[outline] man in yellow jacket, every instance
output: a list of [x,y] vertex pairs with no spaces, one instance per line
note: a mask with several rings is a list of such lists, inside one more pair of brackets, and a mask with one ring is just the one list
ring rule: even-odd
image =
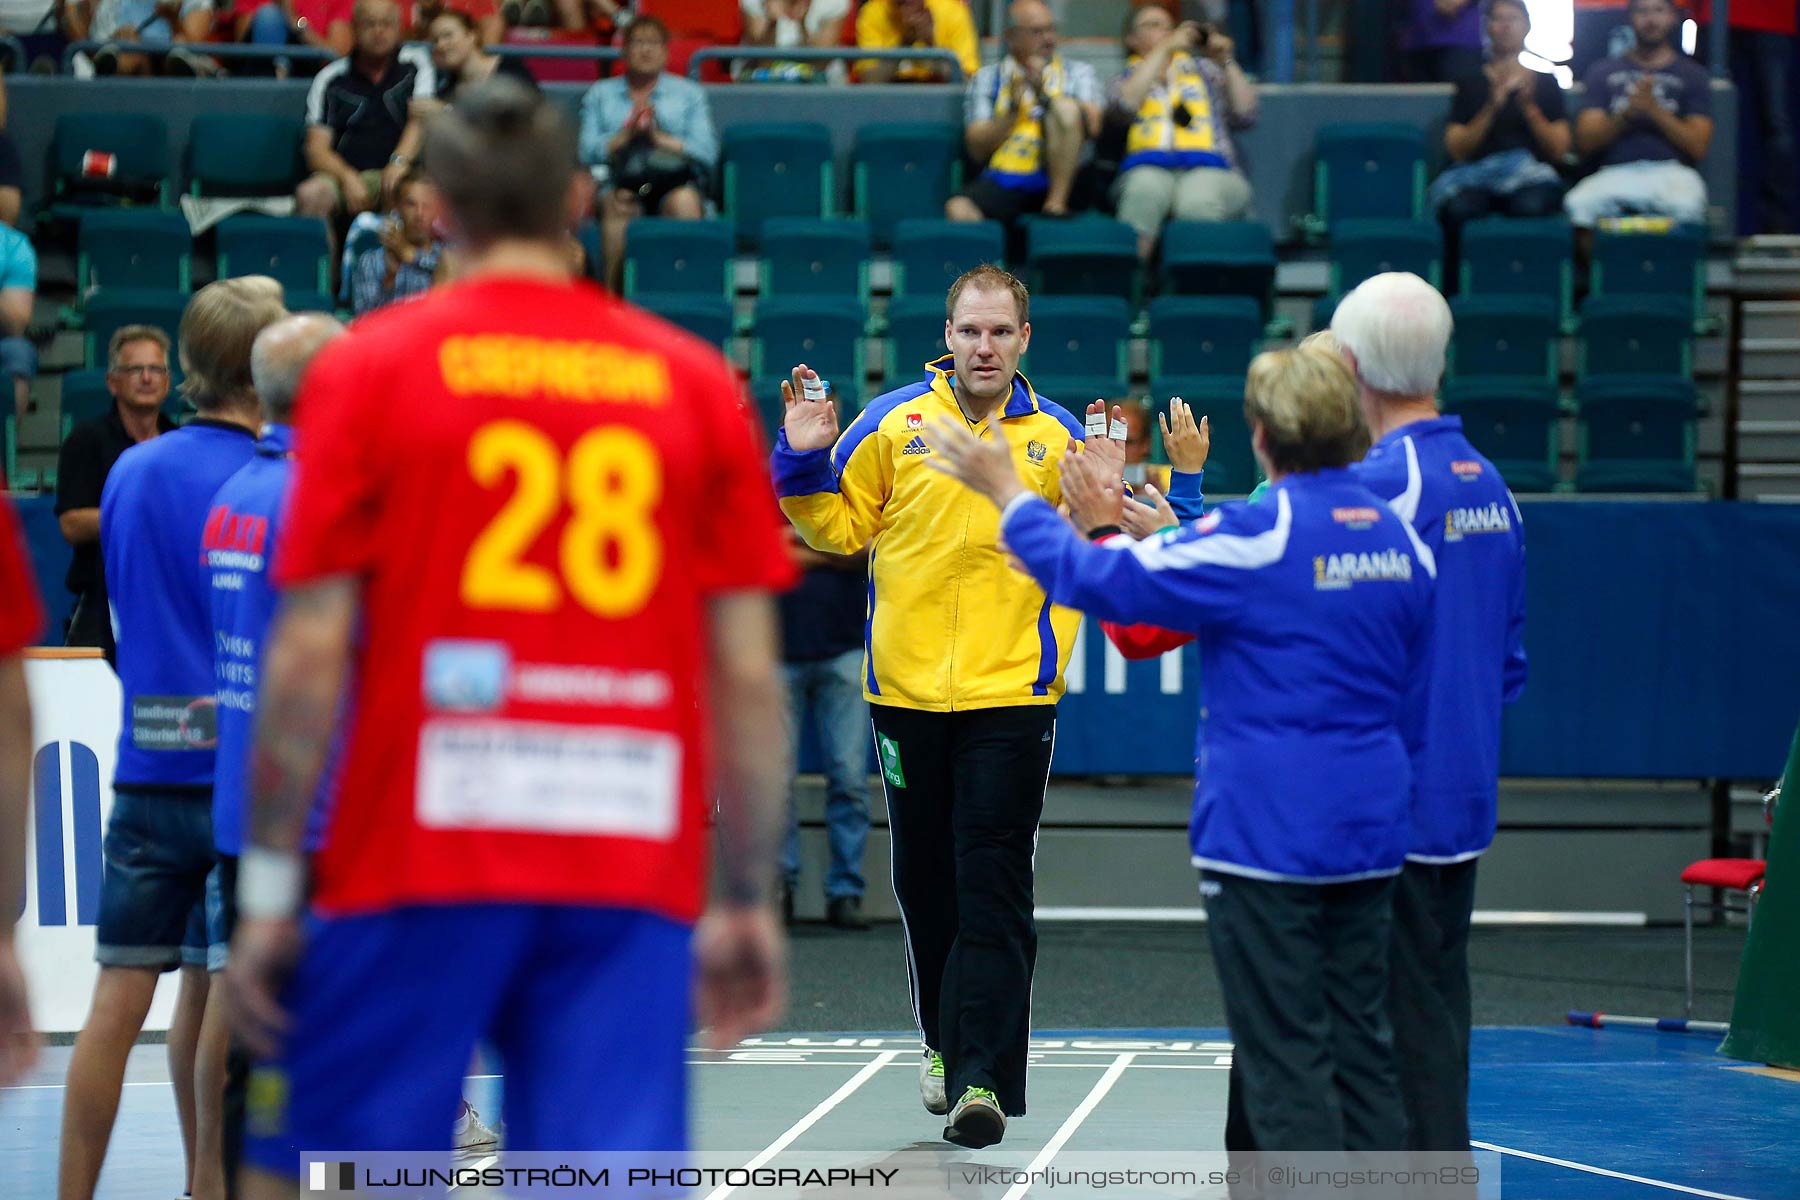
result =
[[943,1136],[970,1148],[993,1144],[1003,1135],[1006,1117],[1024,1114],[1030,990],[1035,954],[1032,859],[1054,742],[1055,714],[1079,614],[1050,604],[1041,588],[998,553],[998,517],[993,508],[929,466],[933,450],[923,432],[934,417],[951,417],[985,438],[992,412],[1028,486],[1055,504],[1061,501],[1058,464],[1084,429],[1065,409],[1038,395],[1016,368],[1031,339],[1026,287],[997,267],[982,266],[958,279],[948,294],[946,336],[951,354],[928,365],[924,380],[877,397],[841,434],[830,400],[806,398],[817,375],[802,365],[784,387],[787,414],[771,460],[781,507],[811,547],[842,554],[870,545],[864,676],[890,814],[894,878],[903,919],[913,1004],[924,1043],[920,1094],[929,1112],[950,1115]]

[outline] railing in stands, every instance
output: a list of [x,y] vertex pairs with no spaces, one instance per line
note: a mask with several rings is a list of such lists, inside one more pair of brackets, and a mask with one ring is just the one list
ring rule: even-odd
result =
[[707,61],[776,60],[787,62],[819,62],[880,60],[885,61],[937,61],[947,63],[950,73],[950,82],[960,83],[966,78],[961,63],[952,51],[938,47],[920,48],[867,49],[852,47],[796,47],[774,48],[766,46],[721,46],[698,49],[690,58],[687,72],[689,79],[700,80],[702,67]]
[[16,37],[8,34],[0,36],[0,53],[4,53],[7,70],[16,73],[26,70],[29,64],[25,45]]
[[[254,44],[175,43],[150,45],[141,43],[89,39],[68,44],[62,56],[63,74],[71,74],[75,54],[110,47],[122,53],[145,54],[162,58],[179,48],[202,58],[272,62],[279,59],[291,62],[325,63],[340,57],[328,49],[302,45],[277,46]],[[570,59],[609,63],[619,60],[623,53],[618,47],[502,43],[486,47],[487,51],[500,57],[526,59]],[[0,49],[16,50],[23,62],[23,48],[13,38],[0,38]]]

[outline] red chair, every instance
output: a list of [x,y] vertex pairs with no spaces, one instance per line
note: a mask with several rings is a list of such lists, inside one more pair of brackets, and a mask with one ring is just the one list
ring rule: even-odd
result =
[[[1684,1016],[1692,1017],[1694,988],[1693,953],[1693,913],[1696,887],[1712,888],[1727,894],[1710,905],[1716,910],[1744,913],[1753,923],[1755,910],[1765,884],[1766,860],[1749,858],[1715,858],[1693,862],[1682,872],[1681,880],[1685,887],[1684,912],[1685,987],[1684,994]],[[1781,793],[1780,783],[1764,797],[1765,820],[1772,824],[1773,809]],[[1742,905],[1732,903],[1732,894],[1742,894],[1746,899]]]

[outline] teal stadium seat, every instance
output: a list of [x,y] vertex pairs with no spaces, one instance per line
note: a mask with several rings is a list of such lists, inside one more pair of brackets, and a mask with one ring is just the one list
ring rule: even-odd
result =
[[1556,302],[1547,296],[1503,295],[1460,295],[1451,305],[1454,321],[1447,373],[1452,378],[1514,376],[1539,379],[1553,384],[1558,377],[1560,326]]
[[1137,234],[1128,224],[1103,217],[1084,217],[1073,219],[1034,219],[1027,225],[1027,272],[1032,295],[1115,296],[1135,302],[1138,295],[1139,260],[1137,254]]
[[754,248],[759,245],[764,222],[775,217],[830,217],[836,210],[833,151],[829,129],[820,123],[746,123],[730,127],[724,133],[721,151],[724,211],[735,223],[739,244]]
[[[108,204],[130,199],[168,206],[171,169],[168,125],[159,117],[144,112],[108,112],[61,113],[56,119],[52,134],[52,200],[57,204]],[[84,173],[83,160],[90,150],[114,156],[114,171],[109,178]]]
[[867,125],[858,129],[853,155],[853,212],[869,223],[874,244],[884,249],[892,245],[898,223],[908,219],[935,218],[942,214],[945,202],[962,184],[962,129],[951,124],[898,123]]
[[1555,491],[1559,483],[1558,445],[1561,411],[1555,385],[1541,378],[1519,376],[1505,377],[1487,376],[1453,380],[1444,389],[1445,412],[1461,417],[1465,434],[1473,445],[1496,466],[1509,488],[1516,493]]
[[297,117],[250,113],[201,113],[190,124],[186,156],[190,195],[212,197],[265,197],[291,194],[305,175],[303,156],[304,123]]
[[1245,296],[1219,297],[1159,296],[1148,305],[1150,344],[1150,375],[1227,376],[1241,384],[1251,359],[1256,353],[1263,334],[1263,321],[1257,301]]
[[680,293],[647,293],[635,297],[633,302],[660,317],[725,351],[734,327],[733,311],[729,302],[720,296]]
[[1691,493],[1697,489],[1696,460],[1697,401],[1694,386],[1689,380],[1673,377],[1607,377],[1584,380],[1577,388],[1579,443],[1576,489],[1582,492],[1656,492]]
[[642,294],[668,295],[681,294],[727,299],[731,294],[731,268],[735,250],[733,226],[726,220],[691,221],[659,219],[637,219],[627,227],[623,281],[625,297],[636,300]]
[[1314,233],[1328,233],[1335,239],[1340,221],[1358,219],[1425,220],[1425,181],[1427,149],[1423,131],[1415,126],[1396,123],[1346,123],[1321,127],[1315,136],[1314,209],[1310,226]]
[[774,297],[758,303],[751,331],[751,394],[771,438],[780,423],[783,405],[779,386],[795,366],[805,363],[829,383],[844,423],[861,408],[865,372],[863,343],[864,317],[861,305],[834,298]]
[[949,353],[944,338],[946,311],[944,297],[920,294],[897,298],[889,303],[887,311],[885,370],[886,387],[890,389],[913,382],[923,377],[925,365]]
[[1665,233],[1617,233],[1597,232],[1592,245],[1591,294],[1597,296],[1653,296],[1671,298],[1685,305],[1691,320],[1699,321],[1704,313],[1704,273],[1705,245],[1703,232],[1689,227],[1677,227]]
[[910,218],[899,221],[895,227],[892,250],[895,296],[943,297],[957,278],[967,271],[982,264],[1004,264],[1004,229],[995,221],[961,223],[939,218]]
[[774,218],[764,224],[759,272],[761,297],[831,297],[865,302],[868,295],[868,264],[871,252],[871,237],[867,223],[852,219]]
[[221,279],[260,274],[273,277],[289,292],[330,292],[330,247],[324,222],[312,217],[275,217],[246,213],[223,220],[216,229],[217,273]]
[[[1156,418],[1167,414],[1171,398],[1180,397],[1192,407],[1196,421],[1205,416],[1210,430],[1210,448],[1204,472],[1204,489],[1208,496],[1242,496],[1253,490],[1262,477],[1251,445],[1251,433],[1243,413],[1245,385],[1242,377],[1164,375],[1151,380],[1152,407]],[[1157,435],[1160,440],[1160,420],[1157,421]]]
[[1177,221],[1166,224],[1161,243],[1161,279],[1164,292],[1187,295],[1240,295],[1257,301],[1265,323],[1273,315],[1276,260],[1270,228],[1259,222],[1209,222]]
[[315,289],[285,289],[285,305],[291,313],[316,313],[335,316],[336,306],[328,292]]
[[82,369],[65,372],[61,378],[60,403],[60,439],[66,439],[75,425],[103,415],[113,407],[114,400],[107,386],[107,372],[103,367],[96,369]]
[[1581,379],[1611,375],[1659,375],[1691,379],[1694,331],[1685,301],[1673,296],[1593,296],[1584,304],[1580,318],[1579,375]]
[[187,220],[179,214],[144,208],[95,208],[81,213],[79,224],[77,272],[79,290],[84,294],[98,287],[113,288],[153,288],[187,292],[191,285],[192,236]]
[[1033,297],[1030,314],[1033,336],[1022,367],[1035,389],[1073,412],[1080,412],[1094,399],[1115,400],[1128,393],[1127,345],[1131,334],[1131,313],[1125,299],[1115,296],[1053,296]]
[[[172,361],[176,356],[172,349],[177,345],[180,320],[189,298],[183,292],[163,289],[103,288],[88,298],[84,308],[85,344],[85,365],[90,368],[104,367],[109,339],[117,329],[130,324],[146,324],[162,329],[170,339]],[[176,370],[175,363],[171,361],[171,371]]]
[[1437,287],[1441,284],[1443,255],[1442,232],[1436,222],[1356,218],[1344,220],[1333,227],[1330,243],[1327,292],[1315,305],[1313,328],[1327,328],[1341,298],[1366,280],[1378,274],[1397,271],[1414,273]]
[[1535,297],[1556,297],[1558,322],[1566,321],[1572,312],[1573,264],[1573,227],[1562,218],[1518,218],[1490,217],[1467,223],[1461,233],[1459,280],[1461,294],[1477,296],[1521,295]]

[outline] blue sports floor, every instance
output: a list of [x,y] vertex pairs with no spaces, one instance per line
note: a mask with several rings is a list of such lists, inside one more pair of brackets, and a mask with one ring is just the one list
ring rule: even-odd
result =
[[[695,1135],[701,1147],[744,1151],[767,1161],[782,1153],[855,1153],[873,1163],[896,1151],[936,1146],[960,1161],[1040,1169],[1093,1152],[1220,1149],[1229,1051],[1223,1030],[1043,1031],[1035,1040],[1029,1116],[1013,1121],[1003,1144],[985,1151],[961,1151],[937,1141],[941,1121],[922,1112],[916,1095],[917,1042],[905,1034],[767,1034],[723,1055],[694,1051]],[[1680,1196],[1781,1200],[1800,1199],[1800,1078],[1765,1073],[1717,1056],[1713,1037],[1633,1030],[1509,1027],[1476,1029],[1472,1055],[1472,1126],[1477,1146],[1502,1154],[1501,1195],[1508,1200],[1647,1200]],[[181,1190],[181,1156],[163,1046],[136,1048],[100,1193],[103,1200],[174,1200]],[[25,1085],[0,1092],[0,1196],[7,1200],[54,1197],[58,1124],[68,1048],[52,1048]],[[465,1094],[490,1122],[499,1115],[499,1081],[480,1075],[467,1081]],[[1016,1200],[1018,1187],[958,1189],[958,1196]]]

